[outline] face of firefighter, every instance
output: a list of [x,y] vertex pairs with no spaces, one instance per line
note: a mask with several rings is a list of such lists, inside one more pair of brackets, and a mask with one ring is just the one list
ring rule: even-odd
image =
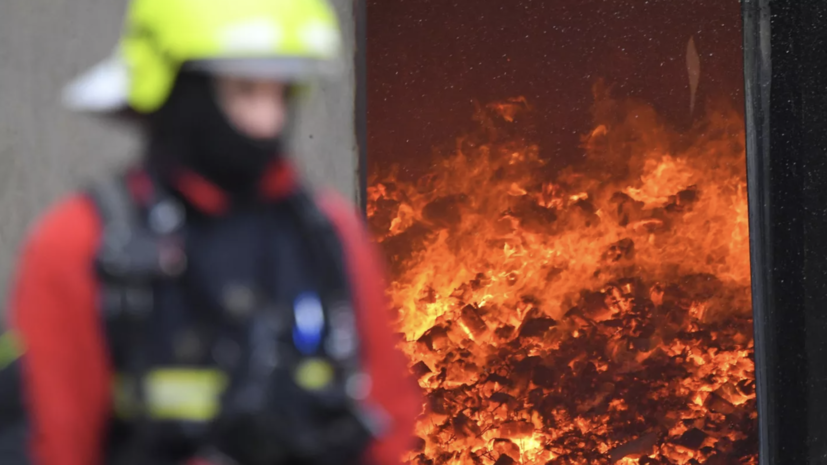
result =
[[233,77],[219,77],[215,79],[217,101],[231,124],[240,132],[246,136],[258,140],[275,139],[281,134],[285,126],[287,114],[286,93],[286,86],[282,82]]

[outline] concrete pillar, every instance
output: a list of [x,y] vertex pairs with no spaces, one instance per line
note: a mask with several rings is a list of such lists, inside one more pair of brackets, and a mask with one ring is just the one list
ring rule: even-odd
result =
[[[113,51],[121,26],[127,0],[1,0],[0,5],[0,296],[5,296],[10,274],[17,257],[18,247],[32,221],[57,197],[80,185],[83,181],[123,162],[135,155],[136,144],[132,135],[125,129],[88,117],[71,114],[59,107],[59,91],[65,83]],[[343,25],[346,48],[345,52],[346,72],[341,80],[319,85],[303,109],[296,137],[297,157],[307,176],[314,182],[332,185],[353,201],[357,190],[357,151],[354,130],[354,73],[353,62],[354,32],[352,0],[334,0]]]

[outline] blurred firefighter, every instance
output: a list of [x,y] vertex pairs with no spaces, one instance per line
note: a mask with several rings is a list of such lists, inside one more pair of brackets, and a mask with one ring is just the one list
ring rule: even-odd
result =
[[58,203],[36,224],[23,250],[10,303],[11,330],[0,342],[0,422],[0,459],[4,464],[65,465],[128,464],[300,465],[397,464],[409,445],[413,424],[422,402],[391,329],[379,261],[355,210],[334,195],[311,193],[295,175],[284,152],[297,104],[311,79],[335,74],[342,44],[334,10],[323,0],[132,0],[123,36],[115,54],[67,87],[64,98],[70,109],[125,119],[139,126],[146,142],[141,162]]

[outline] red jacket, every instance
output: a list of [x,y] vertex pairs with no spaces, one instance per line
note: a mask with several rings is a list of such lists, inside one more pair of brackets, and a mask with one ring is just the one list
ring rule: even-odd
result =
[[[27,404],[33,421],[32,450],[35,465],[101,465],[106,429],[111,412],[111,368],[99,310],[96,306],[97,282],[92,265],[101,235],[101,226],[91,201],[81,195],[73,195],[57,204],[41,219],[29,236],[20,260],[10,306],[12,326],[19,331],[25,345],[24,386]],[[353,279],[355,301],[365,355],[364,366],[373,379],[372,400],[385,408],[394,421],[392,433],[371,447],[369,460],[379,465],[397,465],[410,443],[415,418],[422,406],[420,392],[409,376],[404,356],[396,350],[384,293],[383,272],[378,255],[354,209],[336,195],[326,194],[318,198],[320,206],[329,216],[342,238],[350,273],[359,279]],[[228,205],[222,193],[199,178],[191,175],[179,178],[178,187],[194,205],[208,213],[219,215]],[[271,170],[262,185],[262,194],[272,198],[282,196],[292,188],[292,174],[286,167]],[[139,196],[143,187],[138,176],[131,190]]]

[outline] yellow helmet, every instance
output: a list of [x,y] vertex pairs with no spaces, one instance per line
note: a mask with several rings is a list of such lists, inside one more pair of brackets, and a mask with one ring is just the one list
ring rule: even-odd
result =
[[161,107],[167,99],[180,69],[189,68],[221,74],[277,79],[289,82],[301,82],[310,78],[332,74],[338,71],[341,46],[341,36],[335,12],[327,0],[132,0],[128,10],[124,32],[114,55],[70,84],[64,91],[64,103],[72,110],[106,112],[129,107],[141,113],[150,113]]

